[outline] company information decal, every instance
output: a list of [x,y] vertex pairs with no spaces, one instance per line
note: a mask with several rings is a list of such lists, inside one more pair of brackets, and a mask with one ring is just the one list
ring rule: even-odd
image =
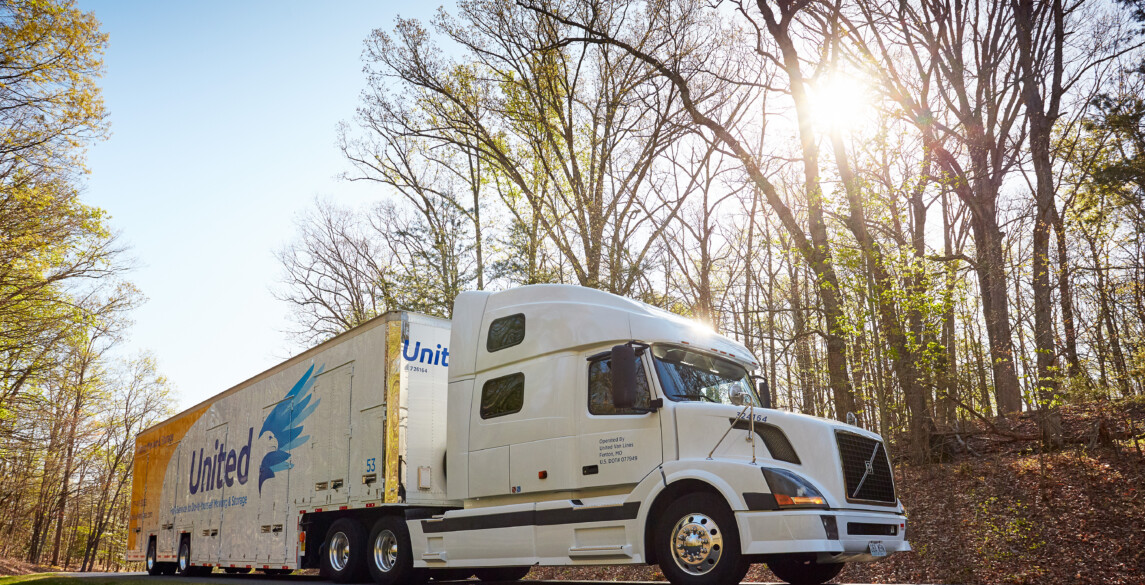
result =
[[247,502],[247,496],[231,496],[218,499],[192,503],[181,506],[175,506],[171,508],[171,515],[215,509],[234,507],[244,507]]
[[599,439],[599,453],[598,460],[600,465],[608,464],[630,462],[638,461],[638,456],[634,454],[626,454],[626,449],[633,449],[634,443],[628,440],[623,436],[615,436],[617,437],[603,438]]

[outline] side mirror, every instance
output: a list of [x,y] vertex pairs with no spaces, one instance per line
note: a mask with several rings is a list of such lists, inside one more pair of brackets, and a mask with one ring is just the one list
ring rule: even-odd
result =
[[766,408],[772,408],[772,403],[769,386],[766,378],[760,378],[757,393],[760,399],[761,407]]
[[635,349],[629,344],[613,346],[611,356],[611,365],[612,399],[614,407],[618,409],[629,409],[635,405],[637,385]]

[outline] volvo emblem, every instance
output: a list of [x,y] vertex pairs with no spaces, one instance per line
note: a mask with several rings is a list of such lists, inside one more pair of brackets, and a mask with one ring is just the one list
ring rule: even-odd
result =
[[880,443],[876,443],[870,458],[865,463],[865,472],[859,482],[851,497],[853,499],[857,499],[860,492],[867,478],[874,473],[873,463],[879,452]]

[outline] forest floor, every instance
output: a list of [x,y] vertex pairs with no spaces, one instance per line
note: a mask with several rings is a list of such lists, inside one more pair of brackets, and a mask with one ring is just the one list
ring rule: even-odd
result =
[[31,564],[20,560],[0,557],[0,576],[24,575],[29,574],[54,571],[54,568]]
[[[1138,585],[1145,581],[1145,399],[1091,403],[1063,408],[1066,447],[1050,453],[1041,451],[1036,422],[1031,416],[982,425],[946,442],[957,446],[956,453],[947,452],[943,462],[920,465],[896,464],[896,485],[909,516],[908,537],[915,551],[896,554],[881,562],[848,565],[835,582],[998,584],[1030,585],[1083,584]],[[625,581],[664,581],[664,577],[657,567],[538,567],[529,574],[528,580]],[[44,569],[0,558],[0,575],[36,572]],[[753,582],[778,581],[763,564],[754,566],[746,580]]]

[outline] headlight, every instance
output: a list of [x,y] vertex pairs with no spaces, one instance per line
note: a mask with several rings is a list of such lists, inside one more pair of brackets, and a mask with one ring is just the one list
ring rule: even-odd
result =
[[824,498],[807,480],[792,472],[776,468],[763,468],[762,471],[765,479],[780,508],[829,508]]

